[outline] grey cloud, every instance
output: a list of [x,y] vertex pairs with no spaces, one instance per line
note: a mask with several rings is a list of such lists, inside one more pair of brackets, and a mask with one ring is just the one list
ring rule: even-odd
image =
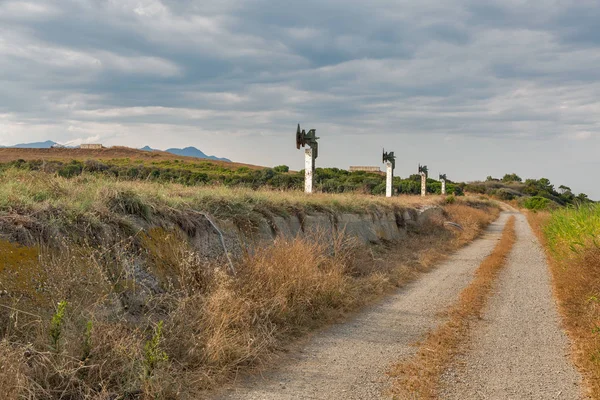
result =
[[[471,138],[475,144],[486,140],[558,142],[599,143],[600,75],[600,34],[597,25],[600,9],[596,1],[560,2],[527,2],[516,0],[391,1],[315,0],[296,2],[269,0],[232,0],[210,1],[180,0],[39,0],[31,3],[10,1],[0,2],[0,145],[28,139],[64,141],[96,137],[108,144],[148,145],[167,147],[197,144],[208,152],[262,164],[287,162],[289,157],[270,156],[264,163],[238,148],[239,138],[249,138],[265,146],[287,146],[289,130],[299,121],[316,125],[326,140],[340,140],[344,155],[324,155],[323,161],[346,167],[345,157],[361,158],[363,149],[380,147],[366,137],[389,142],[438,143],[439,138]],[[351,135],[356,141],[341,139]]]

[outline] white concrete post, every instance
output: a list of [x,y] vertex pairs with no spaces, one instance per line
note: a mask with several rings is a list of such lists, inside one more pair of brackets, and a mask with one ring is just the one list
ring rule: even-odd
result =
[[426,196],[426,174],[423,172],[420,173],[421,177],[421,196]]
[[446,194],[446,180],[444,179],[439,180],[441,181],[441,194],[444,195]]
[[305,151],[305,193],[313,193],[313,179],[315,167],[315,160],[313,156],[313,149],[308,147]]
[[387,163],[386,161],[386,173],[387,171],[386,178],[386,197],[392,197],[393,174],[393,172],[392,163],[388,161]]

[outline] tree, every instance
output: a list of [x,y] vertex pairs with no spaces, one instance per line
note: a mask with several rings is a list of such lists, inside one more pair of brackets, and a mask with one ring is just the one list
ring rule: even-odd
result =
[[559,188],[559,189],[561,192],[561,194],[564,194],[568,192],[572,192],[571,188],[564,185],[560,185]]
[[274,171],[280,173],[285,173],[289,171],[289,167],[286,165],[280,165],[273,168]]
[[508,183],[509,182],[522,182],[522,178],[517,175],[518,174],[513,173],[511,174],[505,174],[503,178],[502,177],[502,182]]
[[589,201],[589,200],[588,196],[584,193],[581,193],[577,195],[577,199],[581,202],[584,203]]

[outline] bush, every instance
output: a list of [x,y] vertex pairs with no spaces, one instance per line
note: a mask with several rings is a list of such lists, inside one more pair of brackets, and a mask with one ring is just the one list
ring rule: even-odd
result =
[[524,207],[531,210],[535,210],[535,211],[548,209],[553,202],[546,198],[539,196],[533,196],[523,200],[522,205]]
[[58,170],[58,175],[65,178],[71,178],[75,176],[77,176],[81,174],[83,169],[83,165],[79,162],[75,161],[72,161],[71,163],[64,166]]
[[274,171],[280,173],[285,173],[289,171],[289,167],[285,165],[281,165],[273,168]]
[[447,196],[445,200],[446,204],[454,204],[456,200],[456,199],[454,195],[451,195]]

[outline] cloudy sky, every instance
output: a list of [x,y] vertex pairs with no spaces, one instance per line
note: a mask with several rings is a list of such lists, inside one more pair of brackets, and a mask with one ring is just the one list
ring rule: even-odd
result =
[[22,1],[0,0],[0,145],[49,140],[65,143],[101,142],[107,145],[150,146],[157,148],[196,146],[205,152],[243,162],[271,166],[285,163],[295,169],[303,168],[303,155],[293,145],[297,122],[307,129],[316,128],[321,139],[318,166],[380,165],[382,146],[398,154],[396,175],[415,173],[418,163],[427,164],[432,173],[445,172],[450,179],[469,180],[515,172],[525,177],[544,177],[600,200],[600,189],[591,185],[600,169],[600,2],[596,0],[559,1],[551,0],[300,0],[53,0]]

